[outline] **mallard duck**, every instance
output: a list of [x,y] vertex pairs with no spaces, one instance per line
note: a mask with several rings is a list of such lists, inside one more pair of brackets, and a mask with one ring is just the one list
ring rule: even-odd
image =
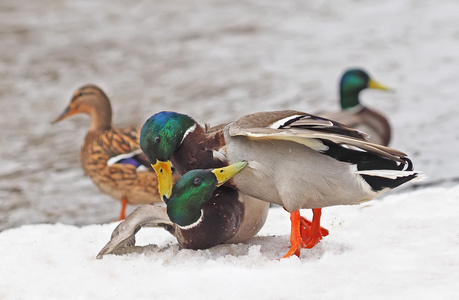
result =
[[318,114],[369,134],[369,139],[371,142],[387,146],[391,138],[391,127],[387,119],[380,113],[361,104],[359,97],[361,91],[368,88],[384,90],[389,91],[390,89],[374,80],[362,69],[348,69],[342,76],[340,83],[340,99],[341,111],[335,112],[326,112]]
[[[251,114],[213,130],[209,130],[201,126],[189,116],[174,112],[160,112],[149,118],[142,127],[140,145],[158,175],[158,186],[161,195],[167,199],[171,196],[172,178],[170,170],[171,161],[178,170],[188,170],[199,168],[219,167],[243,160],[248,162],[247,168],[227,184],[243,194],[283,206],[291,215],[291,248],[284,257],[299,255],[302,247],[312,248],[328,231],[320,227],[321,208],[333,205],[343,205],[358,204],[372,199],[385,192],[417,177],[410,159],[403,152],[380,145],[368,142],[363,133],[331,120],[298,111],[287,110]],[[300,216],[299,209],[313,209],[313,221],[308,222]]]
[[[163,202],[158,193],[156,175],[148,161],[142,152],[139,145],[140,128],[133,126],[125,128],[112,128],[112,111],[109,99],[101,89],[94,85],[85,85],[78,89],[73,95],[70,103],[53,124],[77,113],[83,113],[89,115],[91,119],[91,124],[84,140],[80,153],[80,159],[83,170],[92,180],[101,191],[121,201],[122,206],[119,219],[124,219],[126,204],[159,203]],[[179,177],[174,174],[174,181]]]
[[215,169],[199,169],[188,172],[179,179],[173,188],[171,198],[166,200],[167,208],[149,205],[143,205],[138,207],[121,223],[115,229],[110,240],[97,256],[100,260],[106,254],[115,253],[126,246],[133,246],[135,242],[135,235],[142,226],[149,226],[164,227],[175,236],[182,247],[190,249],[206,249],[222,243],[238,243],[243,242],[252,237],[260,230],[266,219],[269,205],[265,202],[240,194],[235,189],[221,185],[244,169],[247,164],[246,162],[239,162],[226,167]]

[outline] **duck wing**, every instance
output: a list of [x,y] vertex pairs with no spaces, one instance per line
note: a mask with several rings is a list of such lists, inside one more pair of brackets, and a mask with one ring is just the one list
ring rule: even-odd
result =
[[277,112],[263,112],[245,116],[229,125],[229,134],[232,136],[244,136],[255,139],[270,139],[291,141],[302,144],[324,154],[329,155],[339,160],[344,157],[340,153],[341,149],[372,153],[385,158],[399,162],[405,162],[401,157],[406,157],[406,153],[387,147],[369,142],[365,133],[329,119],[297,111],[279,111]]
[[95,258],[100,259],[105,255],[120,252],[121,249],[135,246],[135,234],[143,227],[163,227],[174,235],[175,235],[175,225],[170,220],[166,211],[166,207],[155,206],[146,204],[147,205],[142,205],[137,208],[122,222],[116,227],[111,236],[110,240],[99,252]]
[[125,128],[115,128],[100,135],[99,137],[100,145],[105,151],[108,157],[107,165],[111,166],[115,164],[132,165],[136,167],[140,171],[153,170],[148,160],[140,148],[139,142],[140,132],[140,128],[136,126],[132,126]]
[[418,172],[415,172],[411,160],[401,151],[367,141],[364,134],[359,131],[328,119],[296,111],[281,111],[272,113],[266,112],[246,116],[229,125],[228,131],[230,136],[244,136],[251,139],[278,140],[290,141],[304,145],[320,153],[333,158],[339,161],[348,163],[354,166],[355,173],[363,177],[376,192],[388,188],[393,188],[418,176]]

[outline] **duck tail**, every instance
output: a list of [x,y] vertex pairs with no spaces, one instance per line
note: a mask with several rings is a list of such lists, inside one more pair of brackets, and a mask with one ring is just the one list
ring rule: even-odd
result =
[[373,190],[380,191],[387,188],[392,189],[401,185],[409,181],[416,179],[424,179],[425,177],[421,172],[414,171],[414,167],[412,162],[409,158],[405,157],[400,157],[403,162],[399,164],[399,168],[395,169],[360,170],[355,173],[362,176],[367,183],[371,186]]

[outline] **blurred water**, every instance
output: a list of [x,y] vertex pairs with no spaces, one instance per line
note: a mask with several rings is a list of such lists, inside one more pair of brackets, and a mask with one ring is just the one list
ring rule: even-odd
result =
[[78,116],[53,126],[49,124],[66,106],[74,89],[88,82],[100,85],[111,98],[114,111],[114,123],[119,126],[139,124],[158,110],[176,110],[190,114],[200,121],[214,124],[229,121],[246,113],[263,110],[293,108],[313,112],[325,109],[336,109],[337,82],[343,69],[352,66],[364,66],[378,80],[397,89],[397,93],[365,92],[363,97],[369,106],[377,107],[389,115],[395,130],[392,146],[410,154],[418,168],[424,170],[431,180],[443,182],[459,176],[457,116],[457,82],[459,66],[459,3],[453,0],[447,1],[300,1],[291,0],[268,2],[260,0],[232,1],[201,0],[137,1],[68,1],[62,0],[32,1],[2,0],[0,7],[0,230],[18,225],[42,222],[59,222],[79,225],[110,221],[118,216],[119,203],[100,193],[79,167],[78,152],[89,122],[86,116]]

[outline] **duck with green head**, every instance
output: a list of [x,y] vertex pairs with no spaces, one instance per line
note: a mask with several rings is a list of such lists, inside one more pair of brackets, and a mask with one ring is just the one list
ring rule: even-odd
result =
[[341,78],[339,86],[339,91],[341,111],[337,112],[318,113],[322,116],[337,121],[350,127],[355,128],[369,134],[369,141],[387,146],[391,138],[391,128],[387,119],[380,113],[363,105],[360,100],[360,92],[366,89],[376,89],[390,91],[390,89],[372,79],[364,69],[355,68],[345,71]]
[[[226,167],[214,169],[198,169],[188,172],[181,177],[173,187],[170,199],[166,199],[167,208],[149,205],[142,205],[135,210],[121,223],[116,227],[109,242],[98,254],[96,258],[102,258],[105,254],[115,253],[135,244],[135,235],[141,227],[146,226],[164,227],[175,236],[182,247],[190,249],[205,249],[223,243],[236,243],[243,242],[255,235],[264,223],[267,213],[267,208],[258,214],[250,211],[245,204],[252,203],[258,200],[249,201],[250,197],[240,194],[235,189],[221,185],[243,170],[248,162],[238,162]],[[266,207],[266,203],[258,201],[259,206]],[[249,216],[245,215],[250,212]]]
[[[385,192],[417,177],[410,159],[403,152],[380,145],[368,142],[363,133],[331,120],[301,112],[289,110],[257,113],[245,116],[236,121],[211,128],[201,126],[189,116],[174,112],[160,112],[149,118],[142,127],[140,145],[142,149],[158,174],[160,195],[169,199],[172,178],[169,171],[171,162],[179,172],[203,167],[219,167],[243,160],[248,162],[247,168],[226,185],[243,194],[271,203],[279,204],[290,212],[291,224],[291,248],[284,257],[300,254],[300,248],[312,248],[328,231],[320,227],[321,208],[326,206],[356,204],[370,200]],[[309,222],[300,216],[299,209],[313,209],[313,221]]]

